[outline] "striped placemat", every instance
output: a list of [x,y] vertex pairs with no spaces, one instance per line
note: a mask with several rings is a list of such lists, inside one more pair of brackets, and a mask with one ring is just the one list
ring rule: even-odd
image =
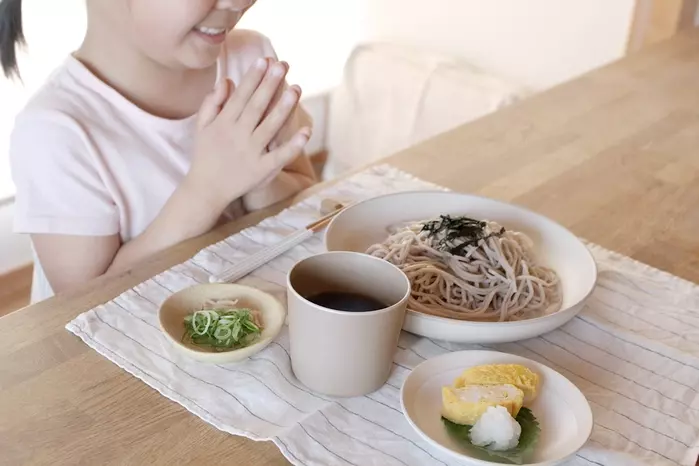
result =
[[[66,327],[105,357],[220,430],[254,439],[274,441],[289,461],[297,465],[455,465],[460,463],[430,448],[412,430],[400,411],[399,389],[409,371],[424,360],[453,350],[484,348],[513,353],[539,361],[564,374],[584,392],[592,407],[596,424],[590,441],[569,464],[587,465],[694,465],[699,449],[699,287],[691,283],[591,244],[599,269],[599,285],[580,316],[558,330],[532,340],[492,346],[448,344],[403,333],[389,382],[375,394],[349,399],[333,399],[311,392],[295,379],[290,366],[288,333],[285,329],[270,347],[241,364],[221,366],[200,365],[174,351],[157,326],[157,306],[169,295],[191,285],[208,282],[209,274],[218,273],[233,263],[315,220],[322,198],[352,201],[392,192],[439,188],[386,165],[364,171],[285,211],[200,252],[197,256],[143,283],[110,302],[81,315]],[[321,237],[315,237],[240,281],[278,295],[284,303],[285,274],[296,261],[323,250]]]

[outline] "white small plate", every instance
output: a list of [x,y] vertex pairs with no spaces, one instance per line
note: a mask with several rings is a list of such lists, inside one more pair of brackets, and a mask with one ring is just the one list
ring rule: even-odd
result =
[[540,376],[540,384],[537,398],[528,406],[540,423],[541,434],[534,452],[529,460],[528,466],[551,466],[560,464],[575,454],[588,440],[592,430],[593,418],[589,403],[577,387],[559,373],[539,363],[519,356],[489,351],[461,351],[442,355],[424,362],[415,368],[404,382],[401,392],[401,405],[406,418],[419,435],[435,448],[471,465],[490,465],[499,463],[474,458],[471,453],[451,438],[446,430],[441,417],[441,387],[451,385],[463,370],[473,366],[489,364],[520,364],[529,368]]

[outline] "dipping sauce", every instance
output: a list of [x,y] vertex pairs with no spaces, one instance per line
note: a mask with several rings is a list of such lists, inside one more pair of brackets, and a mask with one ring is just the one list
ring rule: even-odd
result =
[[360,294],[340,291],[330,291],[321,293],[305,298],[315,304],[329,309],[347,312],[367,312],[374,311],[386,308],[386,305],[374,298]]

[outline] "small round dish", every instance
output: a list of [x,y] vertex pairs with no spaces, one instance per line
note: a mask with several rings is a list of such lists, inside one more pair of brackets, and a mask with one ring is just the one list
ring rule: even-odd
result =
[[[254,288],[232,284],[206,284],[195,286],[179,291],[168,298],[159,309],[159,321],[161,329],[177,350],[189,357],[205,363],[222,364],[242,361],[265,348],[280,332],[285,321],[286,311],[283,305],[275,298],[269,294]],[[221,352],[184,343],[182,339],[185,332],[184,318],[203,307],[207,301],[221,299],[239,300],[240,305],[260,310],[262,314],[263,330],[258,341],[252,345],[239,349]]]
[[425,361],[414,369],[405,380],[401,390],[401,407],[409,423],[425,441],[435,448],[470,465],[485,466],[499,463],[478,458],[450,437],[441,418],[441,388],[452,383],[466,368],[488,364],[521,364],[536,372],[540,378],[539,394],[532,403],[525,405],[533,412],[540,424],[541,432],[537,445],[527,466],[551,466],[561,464],[574,455],[589,439],[593,425],[593,416],[587,399],[574,384],[557,372],[539,363],[519,356],[489,351],[461,351],[447,354]]

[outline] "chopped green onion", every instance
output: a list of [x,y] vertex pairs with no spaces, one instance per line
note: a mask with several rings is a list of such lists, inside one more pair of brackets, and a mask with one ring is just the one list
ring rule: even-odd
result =
[[248,308],[230,309],[215,308],[197,311],[184,318],[185,333],[182,340],[198,346],[208,347],[218,351],[223,351],[245,347],[255,342],[261,334],[262,328],[256,324],[253,318],[254,311]]

